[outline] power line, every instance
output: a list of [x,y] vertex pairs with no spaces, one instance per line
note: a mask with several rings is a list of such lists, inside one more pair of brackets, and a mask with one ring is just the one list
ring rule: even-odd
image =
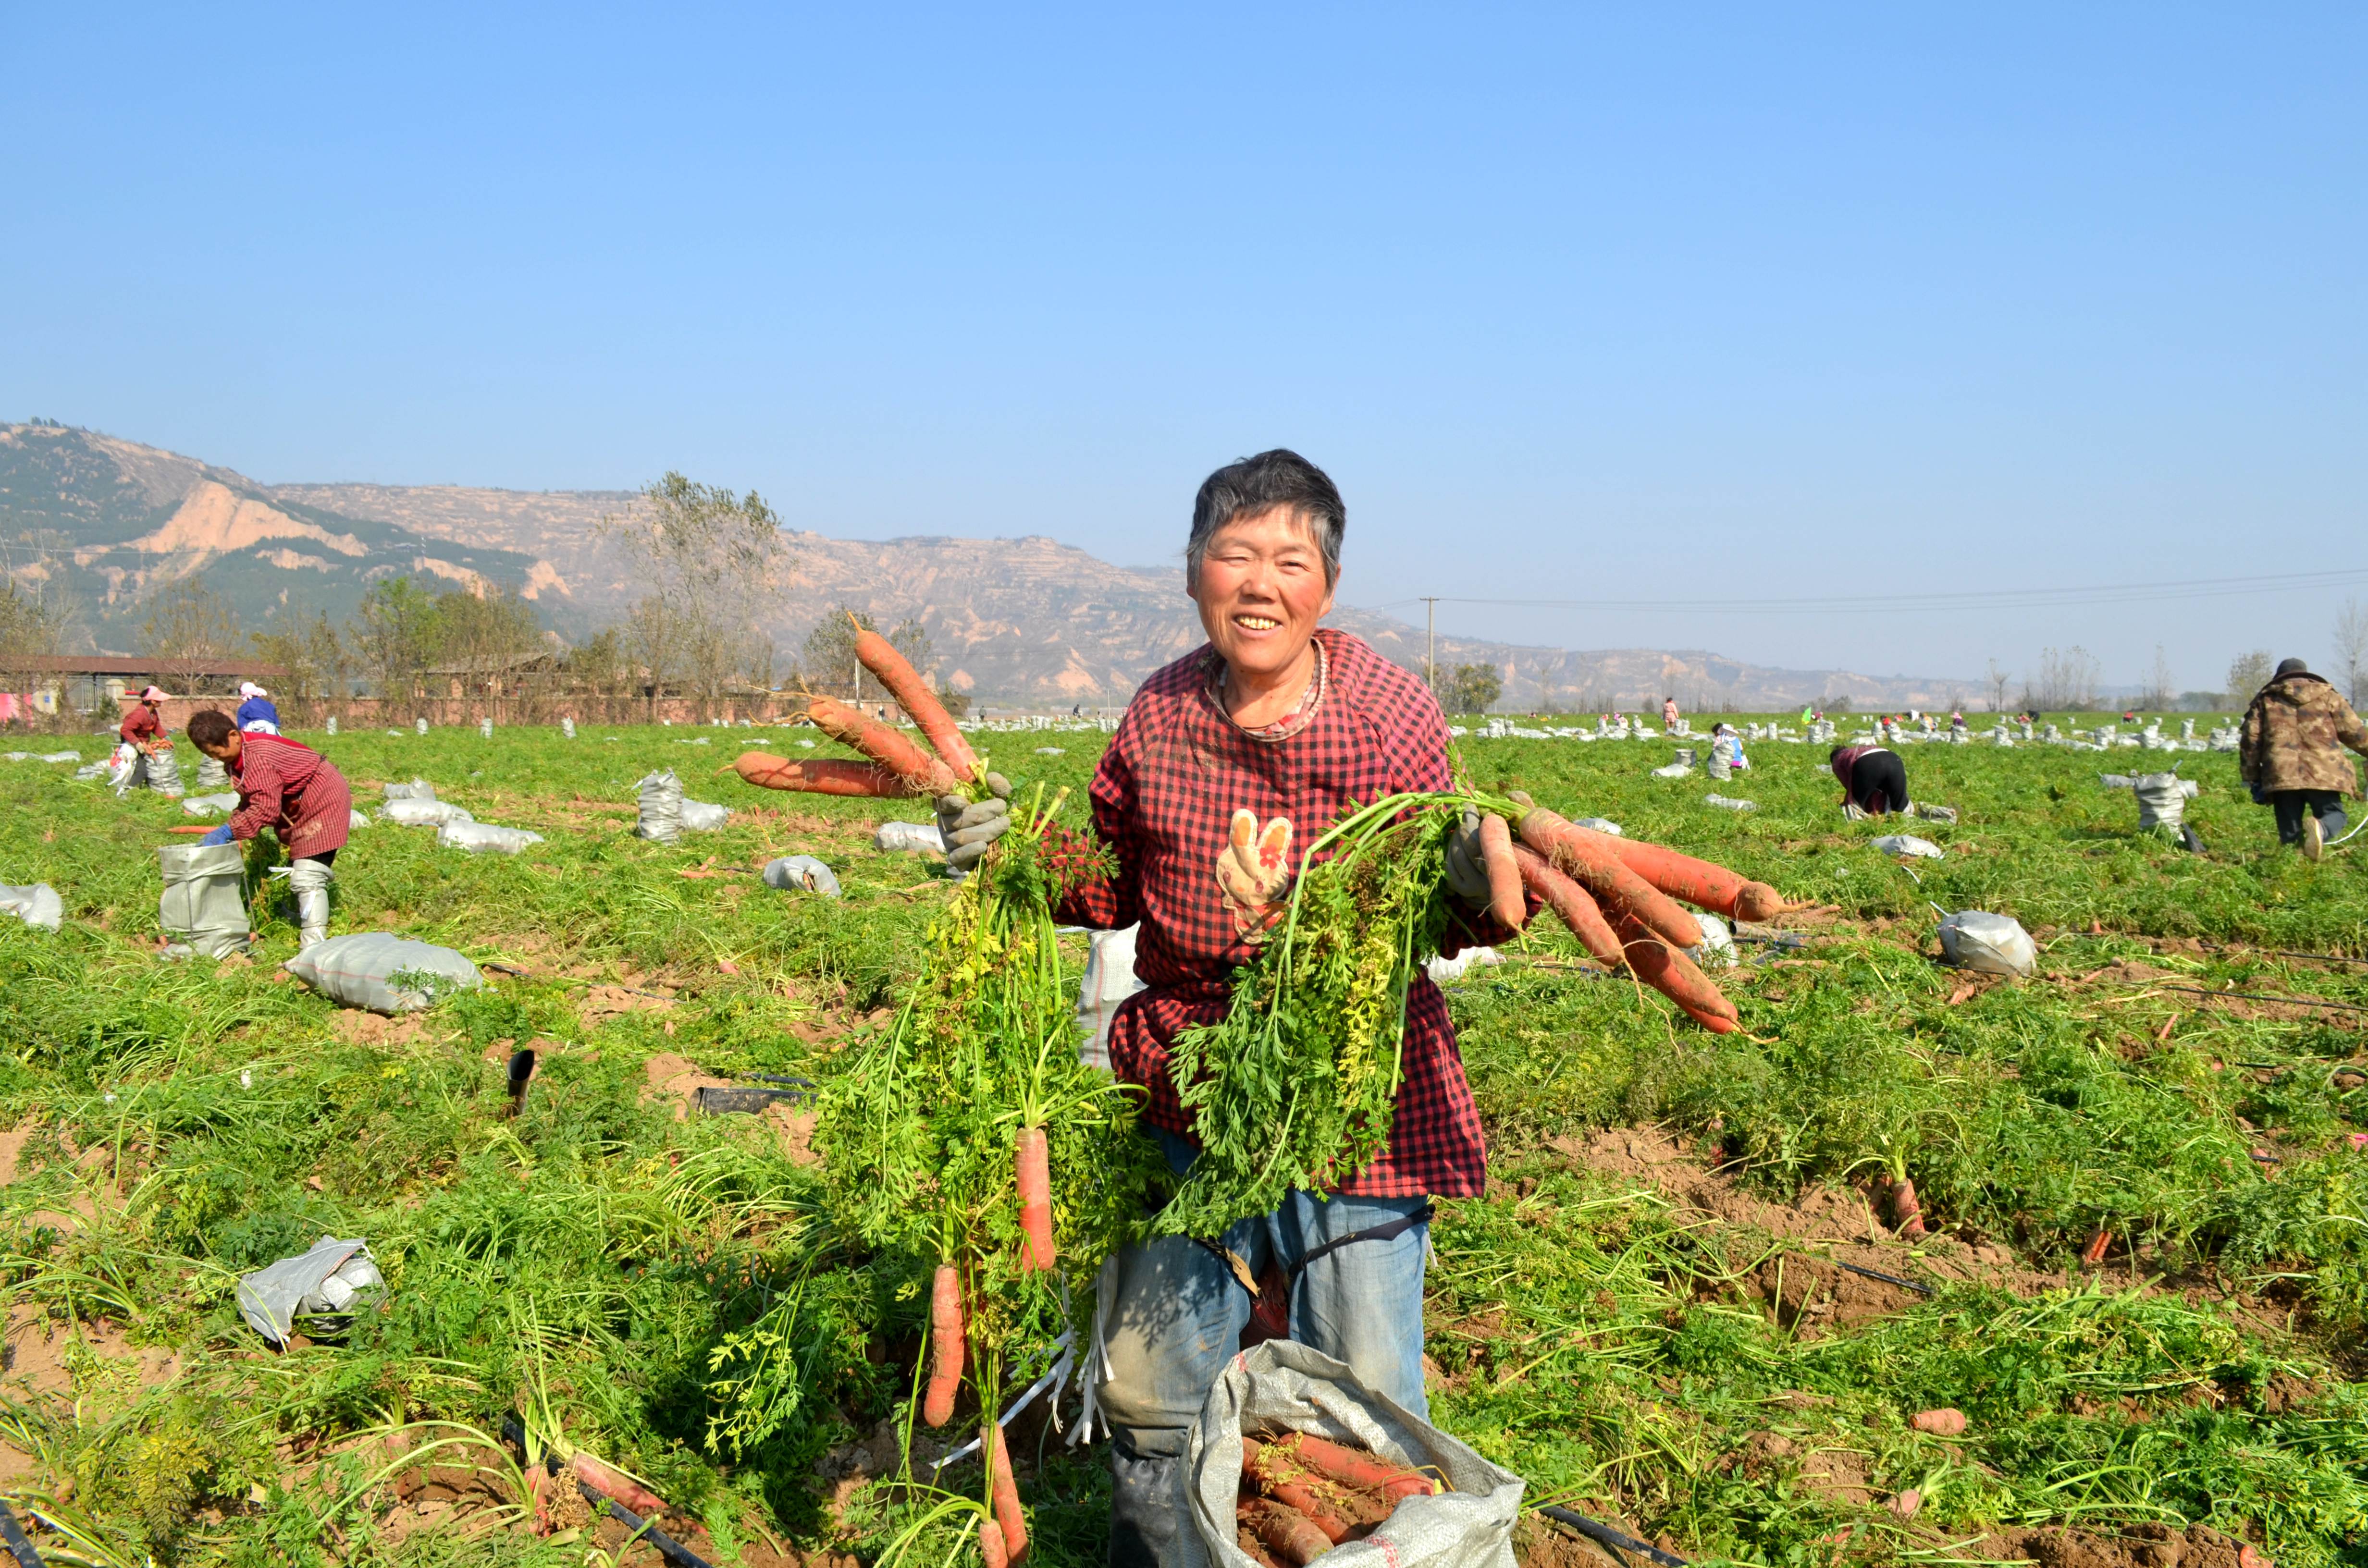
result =
[[2298,574],[2050,588],[2033,585],[2005,589],[1949,593],[1886,592],[1803,597],[1645,599],[1620,597],[1583,599],[1510,598],[1423,596],[1361,607],[1372,611],[1419,603],[1533,608],[1643,611],[1714,611],[1724,614],[1820,614],[1930,613],[1946,610],[2046,608],[2103,604],[2161,602],[2275,593],[2368,584],[2368,568]]

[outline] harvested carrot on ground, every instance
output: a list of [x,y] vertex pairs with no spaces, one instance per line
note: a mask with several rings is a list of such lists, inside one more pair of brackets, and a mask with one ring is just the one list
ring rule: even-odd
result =
[[571,1471],[586,1483],[637,1515],[646,1517],[665,1510],[666,1506],[661,1498],[618,1471],[587,1454],[578,1451],[570,1461]]
[[1002,1536],[1008,1562],[1015,1568],[1024,1560],[1029,1547],[1029,1537],[1024,1514],[1011,1466],[1002,1426],[990,1419],[984,1431],[982,1449],[989,1457],[994,1514]]
[[933,1278],[931,1311],[931,1368],[923,1407],[924,1421],[932,1427],[941,1426],[951,1417],[962,1375],[964,1349],[963,1316],[958,1271],[952,1265],[940,1265]]
[[761,788],[847,796],[894,799],[913,797],[917,791],[893,770],[878,763],[835,759],[794,760],[758,751],[745,752],[730,767],[745,781]]
[[902,733],[851,707],[826,697],[809,698],[806,714],[816,725],[836,739],[860,751],[914,786],[914,792],[934,795],[957,790],[962,783],[947,765],[924,752]]
[[1008,1555],[1001,1528],[993,1517],[981,1517],[978,1526],[982,1556],[985,1568],[1008,1568]]
[[879,680],[906,714],[912,718],[947,766],[964,782],[976,782],[981,771],[976,757],[950,714],[914,667],[884,637],[859,626],[854,649],[860,663]]
[[1569,835],[1593,837],[1656,890],[1671,897],[1731,919],[1767,920],[1782,911],[1783,898],[1771,886],[1749,881],[1725,868],[1661,846],[1566,824]]
[[1016,1153],[1016,1176],[1023,1236],[1021,1268],[1023,1272],[1050,1270],[1053,1267],[1055,1255],[1051,1200],[1048,1135],[1042,1127],[1027,1127],[1019,1131]]
[[1510,831],[1503,817],[1492,812],[1483,812],[1480,819],[1480,838],[1490,891],[1490,912],[1498,922],[1518,932],[1525,925],[1527,916],[1520,870],[1514,859]]
[[1625,961],[1622,945],[1591,895],[1527,846],[1516,845],[1513,849],[1516,865],[1524,885],[1552,909],[1591,956],[1608,966],[1618,967]]

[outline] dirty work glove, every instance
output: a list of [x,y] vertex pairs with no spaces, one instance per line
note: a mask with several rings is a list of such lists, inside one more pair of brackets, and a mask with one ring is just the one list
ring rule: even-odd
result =
[[938,825],[947,851],[950,874],[958,877],[966,872],[983,858],[990,846],[1011,828],[1008,801],[1010,784],[1001,774],[988,773],[984,780],[991,792],[986,799],[975,801],[952,792],[940,797],[937,804]]
[[203,835],[199,842],[201,846],[211,846],[231,844],[235,840],[233,831],[229,824],[222,824]]
[[1485,907],[1489,902],[1491,890],[1486,869],[1480,833],[1480,812],[1467,807],[1460,825],[1448,837],[1445,863],[1446,879],[1456,899],[1474,909]]
[[1256,813],[1244,808],[1232,814],[1228,842],[1216,859],[1216,878],[1224,905],[1231,916],[1238,937],[1254,945],[1261,940],[1280,912],[1271,907],[1292,878],[1288,858],[1293,825],[1287,817],[1276,817],[1260,827]]

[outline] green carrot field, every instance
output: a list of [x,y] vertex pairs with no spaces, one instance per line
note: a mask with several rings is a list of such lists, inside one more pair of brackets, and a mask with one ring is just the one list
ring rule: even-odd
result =
[[[2238,1568],[2368,1564],[2368,865],[2347,846],[2315,868],[2281,850],[2227,755],[1930,745],[1904,749],[1917,799],[1958,807],[1959,823],[1845,822],[1821,747],[1760,742],[1734,782],[1651,778],[1669,744],[1463,740],[1471,780],[1721,862],[1816,907],[1741,933],[1741,967],[1720,973],[1746,1032],[1710,1036],[1650,991],[1597,973],[1553,922],[1448,988],[1493,1148],[1489,1195],[1441,1206],[1429,1313],[1434,1419],[1560,1503],[1693,1560],[1784,1564],[1958,1561]],[[759,733],[791,756],[800,731],[584,728],[299,737],[327,751],[371,808],[381,782],[424,777],[481,820],[546,835],[516,858],[438,849],[433,830],[372,825],[339,858],[334,932],[387,929],[461,949],[490,984],[396,1020],[339,1009],[279,971],[296,931],[266,883],[253,961],[159,960],[156,855],[180,803],[71,780],[66,767],[0,763],[0,883],[51,882],[67,907],[57,934],[0,919],[0,1284],[8,1307],[0,1488],[53,1563],[573,1565],[658,1560],[580,1508],[538,1536],[505,1421],[589,1449],[646,1479],[669,1505],[664,1527],[714,1563],[875,1563],[927,1503],[898,1451],[928,1287],[869,1257],[831,1221],[801,1114],[700,1117],[694,1089],[766,1074],[827,1081],[919,971],[928,923],[948,896],[935,858],[872,852],[872,825],[923,806],[766,793],[714,772]],[[369,1239],[391,1289],[339,1341],[272,1353],[238,1315],[235,1277],[329,1235]],[[1013,1432],[1046,1568],[1100,1562],[1107,1493],[1097,1450],[1067,1449],[1061,1431],[1030,1415]],[[2013,915],[2042,948],[2040,975],[2018,985],[1940,966],[1934,906]],[[1053,731],[980,737],[1024,794],[1068,786],[1072,824],[1103,737]],[[2137,835],[2135,801],[2097,779],[2172,764],[2204,786],[2188,811],[2206,856]],[[731,823],[664,847],[631,838],[633,779],[668,765]],[[835,867],[844,898],[772,892],[749,871],[794,852]],[[1517,1543],[1532,1568],[1610,1561],[1533,1519]],[[1933,1234],[1909,1245],[1875,1196],[1898,1173],[1913,1177]],[[505,1117],[504,1064],[523,1045],[542,1062],[519,1116]],[[1895,862],[1870,841],[1903,830],[1940,844],[1944,859]],[[1962,1436],[1916,1431],[1914,1414],[1947,1405],[1968,1417]],[[913,1562],[960,1562],[951,1530],[908,1542]]]

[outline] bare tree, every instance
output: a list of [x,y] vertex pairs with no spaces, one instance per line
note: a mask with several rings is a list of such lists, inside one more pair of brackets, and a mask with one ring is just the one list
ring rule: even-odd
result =
[[2007,689],[2012,679],[2011,674],[1994,657],[1988,660],[1985,681],[1989,693],[1989,709],[1994,713],[2003,712]]
[[274,688],[274,699],[292,719],[301,711],[308,714],[315,704],[345,696],[347,659],[342,641],[324,612],[315,611],[308,618],[299,612],[275,611],[265,630],[252,634],[250,640],[259,658],[282,669]]
[[2175,708],[2178,700],[2176,684],[2163,644],[2157,643],[2150,672],[2137,697],[2136,705],[2139,709],[2160,710]]
[[2336,620],[2334,630],[2336,663],[2342,675],[2348,699],[2356,708],[2368,700],[2368,609],[2364,609],[2356,597],[2348,597]]
[[647,586],[630,620],[634,648],[651,667],[651,684],[660,686],[675,667],[705,709],[712,710],[732,686],[769,669],[772,649],[754,623],[789,559],[778,517],[754,490],[744,495],[693,482],[671,471],[644,489],[628,512],[603,519],[603,533],[625,548]]
[[2093,707],[2101,670],[2098,660],[2084,648],[2077,645],[2067,649],[2044,648],[2037,675],[2026,681],[2024,699],[2025,706],[2042,711],[2077,711]]
[[[886,690],[862,667],[854,648],[859,629],[876,632],[881,630],[875,619],[842,604],[825,615],[808,633],[800,649],[799,676],[813,690],[834,697],[845,692],[854,701],[884,699]],[[887,641],[922,675],[943,691],[943,685],[933,676],[936,657],[931,640],[918,618],[908,618],[885,634]]]
[[229,604],[192,577],[165,586],[146,601],[142,628],[142,653],[157,663],[157,672],[185,685],[199,675],[224,673],[224,666],[234,659],[246,641],[241,634],[237,616]]
[[2227,674],[2226,699],[2232,708],[2241,710],[2247,708],[2255,695],[2269,683],[2274,667],[2273,656],[2268,649],[2256,649],[2239,655],[2232,662]]
[[59,678],[37,665],[58,653],[62,630],[53,606],[36,592],[21,586],[14,580],[0,579],[0,689],[15,692],[40,691]]

